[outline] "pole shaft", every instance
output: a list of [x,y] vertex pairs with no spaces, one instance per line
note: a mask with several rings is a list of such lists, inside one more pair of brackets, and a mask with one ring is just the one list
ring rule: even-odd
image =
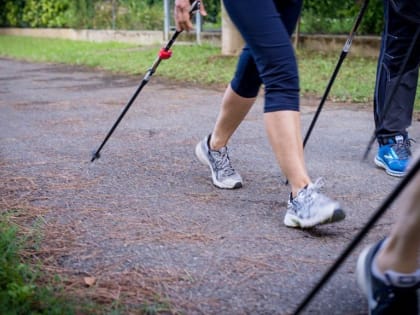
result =
[[303,146],[304,148],[306,144],[309,139],[310,136],[319,116],[326,100],[332,87],[336,77],[343,62],[347,54],[348,53],[343,50],[340,55],[340,56],[339,60],[331,77],[322,98],[320,103],[314,116],[308,129],[303,142]]
[[344,45],[338,61],[324,93],[320,103],[318,107],[314,117],[311,122],[310,126],[305,136],[303,143],[304,148],[311,134],[317,120],[330,91],[333,84],[341,66],[350,49],[354,36],[361,22],[367,8],[369,0],[365,0],[353,26]]
[[[94,153],[91,159],[91,162],[100,157],[100,152],[111,136],[121,121],[124,116],[135,100],[140,92],[143,88],[148,82],[153,74],[154,74],[162,59],[159,55],[155,60],[151,68],[147,72],[137,89],[126,105],[116,121],[108,133],[99,147]],[[177,38],[181,33],[182,31],[175,30],[177,31],[173,34],[171,38],[163,48],[165,51],[169,51],[171,47],[174,43]],[[200,8],[200,1],[197,0],[193,3],[191,8],[190,15]]]

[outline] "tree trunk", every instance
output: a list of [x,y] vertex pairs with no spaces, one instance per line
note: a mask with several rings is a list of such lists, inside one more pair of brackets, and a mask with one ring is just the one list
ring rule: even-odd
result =
[[240,52],[244,44],[244,42],[240,34],[231,20],[223,5],[223,1],[221,1],[222,15],[222,52],[221,50],[222,55],[238,55]]

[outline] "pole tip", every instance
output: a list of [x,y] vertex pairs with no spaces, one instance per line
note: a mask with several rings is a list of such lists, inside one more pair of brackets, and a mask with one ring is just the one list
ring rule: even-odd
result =
[[91,161],[92,163],[95,159],[99,159],[100,157],[100,155],[98,151],[93,151]]

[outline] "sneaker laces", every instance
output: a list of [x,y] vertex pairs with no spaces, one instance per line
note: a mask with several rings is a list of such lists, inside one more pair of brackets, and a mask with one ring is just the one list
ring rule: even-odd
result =
[[304,197],[305,202],[309,203],[307,204],[312,204],[315,197],[317,196],[321,189],[325,184],[323,178],[318,178],[315,182],[310,185],[309,184],[306,188],[306,193]]
[[325,185],[325,182],[323,178],[321,177],[317,179],[311,186],[312,189],[318,192],[322,189],[321,188]]
[[227,147],[224,147],[217,151],[210,151],[214,159],[215,165],[217,170],[223,171],[224,176],[229,176],[234,174],[235,172],[234,168],[232,166],[228,155],[228,151]]
[[294,198],[291,197],[291,202],[292,202],[299,196],[301,199],[301,201],[304,206],[299,207],[300,216],[306,218],[310,217],[311,215],[310,210],[309,210],[314,202],[314,199],[318,197],[321,189],[325,184],[325,182],[322,177],[320,177],[313,183],[309,185],[299,191],[297,196]]
[[410,158],[411,156],[411,151],[410,146],[411,148],[411,142],[415,142],[415,140],[411,138],[407,138],[401,141],[397,141],[396,143],[392,144],[392,147],[399,158],[400,159],[404,160]]

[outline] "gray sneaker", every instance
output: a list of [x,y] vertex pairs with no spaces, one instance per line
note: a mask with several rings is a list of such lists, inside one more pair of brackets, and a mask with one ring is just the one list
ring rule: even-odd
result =
[[212,174],[212,178],[213,184],[217,187],[227,189],[233,189],[242,187],[242,179],[240,175],[234,170],[232,166],[228,155],[228,151],[227,147],[224,147],[219,150],[210,150],[209,143],[210,135],[206,137],[196,145],[195,153],[200,162],[204,164],[209,166]]
[[284,220],[284,224],[289,227],[309,228],[317,225],[336,222],[345,219],[345,214],[338,202],[336,202],[319,192],[320,188],[324,185],[321,178],[315,182],[300,190],[295,198],[290,198],[288,202],[287,211]]

